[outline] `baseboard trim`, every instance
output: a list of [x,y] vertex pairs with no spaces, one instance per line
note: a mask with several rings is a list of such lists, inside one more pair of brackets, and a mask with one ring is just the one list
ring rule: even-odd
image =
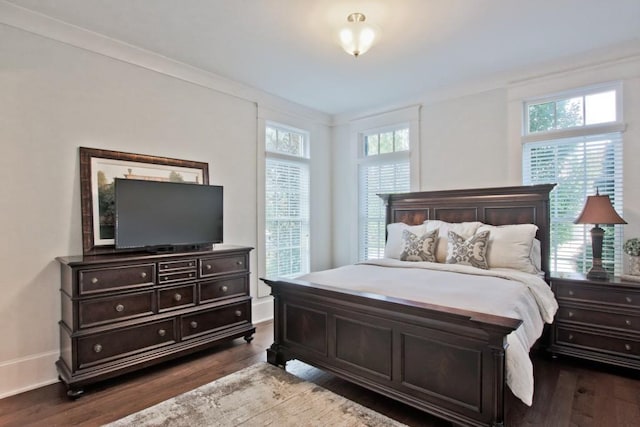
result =
[[38,388],[58,382],[55,362],[59,356],[58,350],[49,352],[33,355],[0,363],[0,377],[2,380],[0,383],[0,399]]
[[258,323],[269,320],[273,319],[273,298],[269,296],[270,297],[261,298],[255,301],[254,302],[252,308],[252,319],[253,323]]

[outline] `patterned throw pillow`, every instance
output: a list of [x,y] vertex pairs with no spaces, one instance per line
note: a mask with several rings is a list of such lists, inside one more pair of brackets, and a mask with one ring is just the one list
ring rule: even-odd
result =
[[435,230],[419,237],[410,231],[405,229],[402,234],[402,246],[403,250],[400,257],[400,260],[407,261],[421,261],[436,262],[435,250],[438,237],[438,229]]
[[466,240],[453,231],[449,231],[448,236],[448,254],[446,263],[451,264],[456,264],[469,265],[478,268],[485,269],[489,269],[488,261],[486,256],[490,232],[486,231],[480,232],[472,236]]

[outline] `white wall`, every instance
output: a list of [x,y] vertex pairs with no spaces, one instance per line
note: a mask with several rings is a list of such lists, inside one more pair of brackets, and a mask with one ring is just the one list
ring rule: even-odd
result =
[[[81,146],[201,161],[209,163],[210,182],[225,186],[225,243],[256,247],[257,223],[256,197],[257,102],[249,97],[229,94],[149,69],[130,60],[124,61],[5,25],[0,24],[0,139],[2,150],[0,157],[0,222],[2,226],[0,257],[2,268],[2,297],[0,301],[0,320],[4,334],[0,351],[0,397],[56,381],[57,375],[54,366],[59,350],[57,323],[60,317],[59,270],[55,256],[82,254],[81,236],[78,147]],[[314,156],[319,160],[313,164],[314,189],[321,204],[315,206],[316,224],[315,231],[326,237],[330,223],[330,178],[319,171],[329,169],[330,130],[327,117],[319,113],[311,131]],[[331,257],[330,241],[317,238],[313,247],[314,267],[328,267]],[[254,300],[254,320],[262,320],[271,316],[271,297]],[[310,115],[308,110],[275,99],[276,108],[290,107],[290,114]],[[256,250],[252,252],[251,294],[257,297]],[[259,95],[261,104],[269,97]]]
[[[488,90],[448,99],[440,93],[438,101],[424,97],[420,111],[420,191],[521,185],[521,140],[522,102],[524,98],[538,96],[578,87],[619,80],[623,82],[624,116],[627,128],[624,134],[624,217],[629,224],[624,227],[625,238],[640,236],[640,193],[636,190],[640,183],[640,168],[635,164],[640,155],[640,59],[637,55],[621,59],[607,60],[593,56],[591,64],[576,68],[570,61],[563,65],[555,62],[552,69],[537,68],[537,72],[541,77],[534,78],[527,76],[515,83],[506,82]],[[340,237],[357,227],[357,222],[349,212],[357,195],[357,164],[354,160],[357,142],[349,132],[350,126],[361,116],[370,115],[369,111],[338,117],[333,132],[333,175],[341,179],[333,182],[334,265],[350,264],[357,256],[357,242],[346,242]],[[384,111],[384,107],[378,106],[376,113]],[[568,71],[556,72],[564,67]],[[388,110],[398,109],[397,104]]]

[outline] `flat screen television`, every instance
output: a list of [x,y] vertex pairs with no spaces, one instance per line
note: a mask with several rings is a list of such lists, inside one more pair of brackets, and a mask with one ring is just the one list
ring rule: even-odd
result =
[[115,179],[115,249],[145,249],[151,251],[197,250],[206,246],[223,241],[223,186],[124,179]]

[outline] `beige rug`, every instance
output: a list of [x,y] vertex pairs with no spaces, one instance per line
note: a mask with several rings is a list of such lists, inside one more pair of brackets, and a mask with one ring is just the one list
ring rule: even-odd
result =
[[303,380],[281,369],[263,362],[252,366],[109,424],[108,427],[125,426],[305,426],[330,426],[334,427],[369,426],[402,426],[404,425],[312,383]]

